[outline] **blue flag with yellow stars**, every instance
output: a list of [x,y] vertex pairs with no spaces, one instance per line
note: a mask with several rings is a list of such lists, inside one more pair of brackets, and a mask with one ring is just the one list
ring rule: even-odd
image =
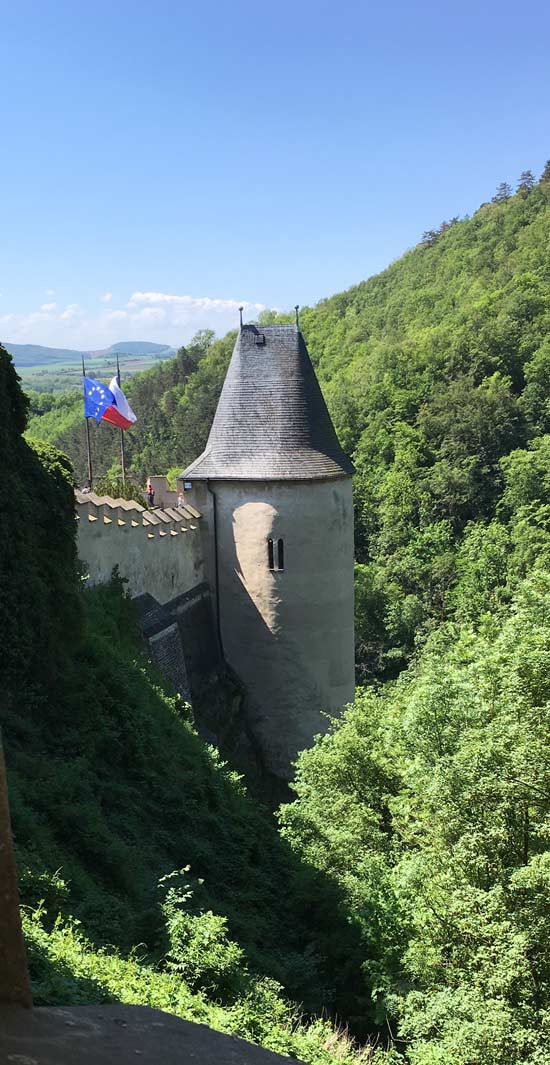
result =
[[104,412],[115,403],[115,397],[109,388],[96,380],[83,376],[84,400],[84,417],[94,418],[99,423],[102,419]]

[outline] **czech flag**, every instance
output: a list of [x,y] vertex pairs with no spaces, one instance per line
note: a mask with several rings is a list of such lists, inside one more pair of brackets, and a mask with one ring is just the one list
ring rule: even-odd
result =
[[93,418],[98,422],[105,421],[121,429],[126,430],[136,421],[136,417],[118,384],[116,376],[111,380],[109,387],[97,381],[84,376],[83,380],[84,394],[84,416]]

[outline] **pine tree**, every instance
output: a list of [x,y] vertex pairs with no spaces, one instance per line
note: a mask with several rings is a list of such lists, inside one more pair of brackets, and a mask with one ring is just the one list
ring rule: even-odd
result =
[[500,203],[505,202],[511,197],[512,193],[512,189],[510,185],[506,182],[502,182],[498,187],[496,192],[493,197],[491,202],[496,204]]
[[543,172],[540,179],[541,183],[550,182],[550,160],[548,160],[545,165]]
[[455,216],[448,221],[444,220],[437,229],[424,231],[420,244],[427,246],[433,246],[441,236],[445,233],[454,225],[459,221],[459,216]]
[[526,170],[521,173],[518,183],[516,191],[525,195],[531,191],[535,182],[534,176],[531,170]]

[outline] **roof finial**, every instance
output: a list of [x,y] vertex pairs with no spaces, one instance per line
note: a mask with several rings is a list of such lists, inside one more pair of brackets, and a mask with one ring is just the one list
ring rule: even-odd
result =
[[244,308],[245,307],[241,306],[237,309],[239,309],[240,319],[240,327],[242,330],[243,324],[243,310]]
[[299,327],[299,305],[295,305],[295,313],[296,325],[298,329]]

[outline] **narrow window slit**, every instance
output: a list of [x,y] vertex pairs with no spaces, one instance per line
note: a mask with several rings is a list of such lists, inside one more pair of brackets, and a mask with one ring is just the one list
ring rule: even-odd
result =
[[284,570],[284,546],[283,539],[279,539],[277,546],[278,552],[277,550],[278,556],[278,570]]
[[274,546],[273,541],[271,538],[267,540],[268,552],[268,561],[269,569],[272,570],[274,569]]

